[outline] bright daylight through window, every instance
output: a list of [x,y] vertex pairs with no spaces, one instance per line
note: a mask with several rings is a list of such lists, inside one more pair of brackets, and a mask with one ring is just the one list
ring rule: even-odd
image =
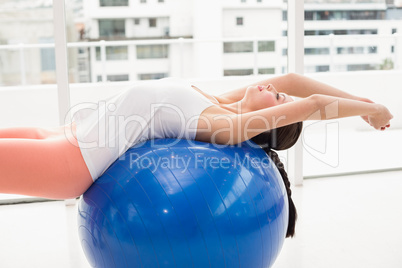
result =
[[[222,0],[218,1],[186,0],[163,1],[159,0],[138,1],[130,0],[65,0],[66,37],[68,44],[68,78],[71,85],[88,85],[88,89],[72,90],[72,101],[85,100],[87,96],[104,96],[97,90],[87,91],[101,82],[122,82],[157,79],[168,77],[196,78],[201,79],[247,78],[256,75],[280,75],[288,72],[288,46],[287,42],[288,20],[287,0]],[[375,95],[374,83],[368,81],[387,76],[385,89],[389,93],[397,90],[392,81],[398,77],[392,73],[402,70],[402,0],[304,0],[304,73],[320,78],[329,83],[336,82],[340,88],[360,90],[363,95]],[[5,126],[18,124],[47,125],[57,124],[57,99],[52,91],[45,91],[46,87],[56,84],[52,0],[0,0],[0,87],[15,88],[30,86],[37,88],[34,95],[29,92],[18,98],[21,107],[30,108],[29,116],[24,115],[9,101],[4,101],[2,108],[13,113],[13,118],[3,122]],[[319,158],[325,157],[330,147],[317,148],[311,145],[309,153],[315,155],[306,163],[313,163]],[[320,169],[306,166],[304,174],[313,175]],[[324,160],[332,166],[340,165],[337,155],[334,159]],[[346,126],[355,129],[365,129],[351,120]],[[349,166],[339,169],[343,172],[356,171],[362,169]],[[367,86],[356,85],[351,76],[366,82]],[[384,168],[396,167],[391,160]],[[367,71],[385,71],[375,75]],[[324,167],[322,173],[332,173]],[[305,144],[312,143],[306,137]],[[336,144],[333,141],[321,144]]]

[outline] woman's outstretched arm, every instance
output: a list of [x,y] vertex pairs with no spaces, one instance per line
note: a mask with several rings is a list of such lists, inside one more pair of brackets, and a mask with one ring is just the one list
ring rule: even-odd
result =
[[[370,102],[370,101],[364,98],[353,95],[321,82],[315,80],[302,75],[297,74],[293,73],[282,75],[263,80],[251,85],[265,85],[272,84],[276,88],[278,92],[282,92],[287,94],[293,96],[304,98],[310,96],[314,94],[319,94],[355,100]],[[241,100],[244,96],[246,90],[248,86],[247,86],[223,94],[218,97],[220,102],[223,103],[235,102]]]
[[203,114],[206,117],[199,121],[197,139],[220,144],[237,144],[250,139],[255,136],[265,131],[298,122],[308,120],[324,120],[341,118],[353,116],[367,116],[370,124],[376,129],[380,129],[385,128],[393,117],[386,107],[380,104],[370,103],[330,96],[317,94],[314,94],[306,98],[292,102],[280,105],[247,113],[235,115],[226,115],[214,114],[212,109],[210,113]]

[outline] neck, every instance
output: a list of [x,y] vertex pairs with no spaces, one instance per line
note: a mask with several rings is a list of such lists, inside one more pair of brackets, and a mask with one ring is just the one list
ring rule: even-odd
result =
[[219,105],[220,107],[225,109],[229,111],[237,114],[241,114],[246,113],[251,111],[248,108],[247,110],[247,106],[243,100],[240,100],[240,101],[228,104],[221,104]]

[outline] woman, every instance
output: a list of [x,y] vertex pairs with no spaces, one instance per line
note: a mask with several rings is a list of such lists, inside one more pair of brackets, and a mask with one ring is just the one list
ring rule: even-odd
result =
[[[0,130],[0,192],[20,194],[59,199],[73,198],[80,195],[121,155],[130,147],[144,140],[156,138],[184,138],[220,144],[237,144],[251,139],[261,146],[271,157],[279,168],[286,186],[290,203],[290,216],[287,236],[293,236],[296,213],[291,197],[290,185],[285,172],[276,154],[271,149],[283,150],[289,148],[297,141],[302,128],[301,122],[305,120],[324,120],[359,115],[376,129],[382,130],[390,126],[389,122],[392,116],[386,107],[363,98],[356,97],[329,86],[300,75],[289,74],[265,80],[253,85],[229,92],[219,96],[208,95],[196,87],[173,79],[164,79],[139,85],[94,106],[79,110],[74,115],[72,124],[52,129],[34,128],[12,128]],[[294,102],[290,95],[303,98]]]

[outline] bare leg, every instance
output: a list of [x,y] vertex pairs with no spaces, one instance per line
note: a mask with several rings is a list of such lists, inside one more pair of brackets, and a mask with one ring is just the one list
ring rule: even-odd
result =
[[74,198],[82,194],[93,182],[82,156],[79,147],[72,143],[64,136],[60,135],[58,138],[40,139],[0,139],[0,192],[5,193],[18,194],[56,199],[63,199]]
[[15,127],[11,128],[6,128],[0,129],[0,139],[8,138],[9,139],[13,138],[26,139],[43,139],[52,136],[61,132],[61,128],[48,128],[28,127]]

